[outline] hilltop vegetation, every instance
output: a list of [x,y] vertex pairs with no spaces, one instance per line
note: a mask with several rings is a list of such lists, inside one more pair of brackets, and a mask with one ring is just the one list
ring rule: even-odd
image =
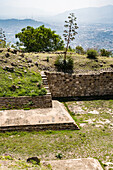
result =
[[[54,66],[56,58],[60,55],[63,55],[63,51],[49,52],[25,52],[23,53],[18,51],[15,55],[12,51],[15,51],[13,50],[9,50],[11,51],[9,53],[7,49],[4,48],[2,52],[0,52],[0,66],[3,68],[8,66],[10,68],[18,68],[21,70],[25,70],[27,69],[31,71],[35,71],[37,73],[41,71],[42,70],[48,70],[52,71],[56,70],[55,65]],[[93,71],[97,70],[110,68],[111,70],[113,67],[113,58],[111,57],[101,56],[99,55],[94,59],[87,58],[87,54],[77,54],[73,49],[72,53],[71,51],[68,51],[67,55],[72,57],[74,61],[74,72],[79,71]],[[10,56],[7,56],[8,55]]]

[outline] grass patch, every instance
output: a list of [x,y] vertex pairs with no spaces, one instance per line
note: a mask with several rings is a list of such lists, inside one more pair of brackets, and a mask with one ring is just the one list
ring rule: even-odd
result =
[[[113,136],[112,128],[110,128],[109,124],[104,124],[98,128],[97,123],[98,120],[103,120],[106,114],[108,120],[113,121],[113,119],[110,115],[112,114],[105,112],[104,113],[104,114],[99,112],[99,114],[98,115],[90,114],[86,114],[72,115],[72,116],[76,122],[80,124],[84,122],[86,124],[78,131],[74,130],[74,131],[69,130],[61,131],[53,131],[49,130],[44,132],[12,132],[0,133],[0,151],[1,155],[7,154],[12,155],[14,155],[16,159],[20,158],[25,160],[29,157],[37,156],[42,160],[48,160],[61,159],[63,156],[63,159],[74,159],[91,157],[95,158],[95,157],[102,162],[104,161],[107,162],[112,162],[113,160],[113,156],[112,152],[113,150],[113,146],[112,142]],[[109,100],[105,101],[106,100],[98,102],[102,104],[97,106],[97,101],[92,101],[92,104],[91,109],[95,109],[95,105],[98,111],[104,108],[105,111],[105,109],[109,109],[109,105],[112,110],[110,111],[113,111],[112,106],[112,100]],[[72,110],[71,112],[69,105],[79,105],[86,107],[85,103],[89,101],[85,101],[77,102],[72,101],[70,102],[66,102],[64,103],[66,107],[70,114],[72,114]],[[95,121],[91,124],[87,121],[88,119],[95,119]],[[103,101],[106,104],[104,105],[103,106]]]
[[37,165],[35,161],[30,163],[28,163],[24,160],[21,160],[20,158],[18,159],[13,158],[11,160],[9,155],[8,155],[6,156],[0,156],[0,163],[1,161],[0,167],[2,167],[2,169],[17,169],[15,170],[22,169],[30,169],[45,170],[51,170],[51,165],[50,164],[46,166],[42,165],[44,164]]
[[14,72],[10,72],[3,70],[0,66],[0,97],[9,97],[14,96],[12,97],[23,96],[37,96],[44,95],[46,94],[46,90],[41,86],[42,87],[39,87],[36,85],[42,81],[41,78],[40,74],[32,71],[27,70],[26,74],[24,71],[24,70],[15,69],[15,71]]
[[[1,154],[5,154],[7,153],[15,155],[16,159],[20,157],[24,159],[30,156],[37,156],[41,158],[41,160],[57,159],[56,156],[58,153],[62,153],[63,157],[63,159],[82,158],[91,157],[96,157],[100,160],[111,161],[113,158],[112,151],[113,147],[112,142],[113,134],[111,133],[112,131],[107,128],[103,130],[103,128],[95,128],[91,126],[90,126],[86,128],[83,128],[79,131],[59,131],[61,132],[56,131],[52,131],[48,133],[48,131],[44,132],[17,132],[1,133],[0,136],[0,152]],[[108,156],[105,155],[108,154]]]

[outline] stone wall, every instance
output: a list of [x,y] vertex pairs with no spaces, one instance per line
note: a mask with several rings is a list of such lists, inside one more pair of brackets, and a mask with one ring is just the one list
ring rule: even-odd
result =
[[113,95],[113,71],[102,71],[104,72],[99,72],[87,74],[83,73],[79,74],[74,74],[55,72],[45,72],[45,73],[47,77],[50,90],[52,97],[65,97],[86,96],[98,96]]
[[0,127],[0,132],[11,131],[38,131],[53,130],[79,130],[78,126],[72,122],[67,122],[69,123],[55,123],[51,124],[47,123],[49,124],[45,124],[29,125],[23,125],[17,126],[19,125],[13,126],[4,126]]
[[39,96],[31,97],[27,96],[17,97],[0,97],[0,109],[15,109],[30,108],[48,108],[52,107],[52,100],[51,95],[48,95],[48,94],[44,96]]

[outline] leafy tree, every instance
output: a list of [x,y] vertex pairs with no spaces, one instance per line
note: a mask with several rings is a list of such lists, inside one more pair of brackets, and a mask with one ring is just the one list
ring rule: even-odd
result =
[[101,56],[105,56],[109,57],[112,53],[111,51],[108,51],[104,49],[101,49],[100,52],[101,52]]
[[33,27],[27,26],[27,28],[23,28],[20,33],[16,34],[15,37],[18,38],[19,38],[20,42],[22,42],[27,51],[31,52],[34,51],[40,52],[41,51],[49,51],[62,50],[64,48],[64,44],[63,41],[60,36],[55,33],[55,31],[53,31],[49,28],[45,28],[44,25],[41,26],[35,29]]
[[82,46],[76,46],[76,53],[80,54],[84,54],[84,50]]
[[75,18],[74,13],[70,13],[68,17],[68,21],[65,21],[65,25],[63,26],[67,29],[64,30],[64,34],[63,34],[65,42],[66,42],[66,47],[64,55],[64,61],[66,61],[66,58],[67,52],[70,42],[74,40],[75,38],[76,33],[77,35],[76,29],[78,29],[78,27],[76,21],[76,16]]

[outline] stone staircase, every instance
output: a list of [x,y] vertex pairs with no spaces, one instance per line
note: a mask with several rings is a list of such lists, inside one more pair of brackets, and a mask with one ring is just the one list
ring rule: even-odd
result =
[[41,74],[43,85],[47,92],[47,95],[51,95],[51,92],[50,92],[47,78],[44,72],[42,70]]

